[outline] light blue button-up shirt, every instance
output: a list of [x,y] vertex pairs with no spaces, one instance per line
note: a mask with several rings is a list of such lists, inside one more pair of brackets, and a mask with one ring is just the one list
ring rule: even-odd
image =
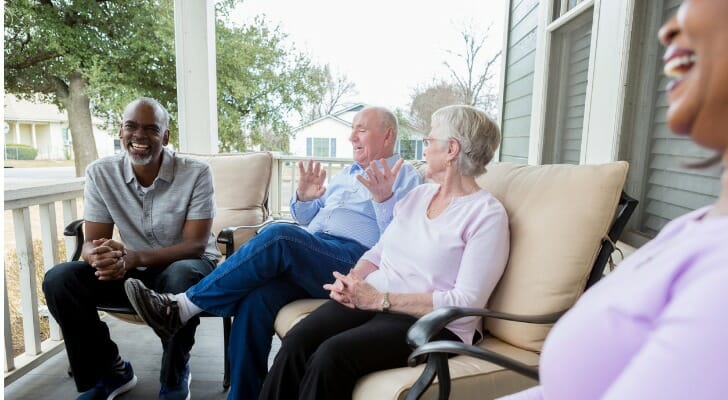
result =
[[[391,222],[394,204],[407,193],[421,183],[422,178],[415,168],[409,163],[404,163],[399,172],[393,186],[393,196],[381,203],[373,202],[370,191],[357,180],[356,175],[366,175],[365,171],[357,162],[350,166],[345,168],[331,179],[324,195],[318,199],[310,201],[298,201],[295,192],[291,200],[290,205],[291,214],[298,223],[305,226],[310,233],[321,232],[334,236],[352,239],[368,247],[372,247],[379,239],[380,235]],[[400,156],[396,154],[386,160],[390,168],[394,165]],[[375,161],[376,165],[381,168],[380,161]]]

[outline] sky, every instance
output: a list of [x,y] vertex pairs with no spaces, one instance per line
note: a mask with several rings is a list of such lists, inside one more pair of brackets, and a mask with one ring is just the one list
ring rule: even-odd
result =
[[384,0],[353,1],[315,0],[245,0],[232,15],[235,22],[244,23],[258,14],[265,14],[268,21],[279,25],[299,51],[306,53],[318,64],[329,64],[334,74],[342,74],[357,85],[358,95],[349,100],[393,108],[408,108],[412,92],[418,87],[428,84],[435,78],[446,78],[449,74],[442,62],[455,59],[445,50],[463,50],[464,46],[460,33],[463,26],[471,23],[482,32],[492,23],[484,53],[490,55],[502,49],[505,0],[448,0],[444,1]]

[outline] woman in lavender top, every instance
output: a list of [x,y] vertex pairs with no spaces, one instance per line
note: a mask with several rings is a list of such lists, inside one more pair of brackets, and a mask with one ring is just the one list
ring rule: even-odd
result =
[[[350,399],[357,378],[374,371],[405,366],[410,350],[406,343],[406,332],[417,318],[437,308],[449,306],[484,307],[505,267],[509,248],[508,219],[504,208],[497,199],[476,184],[475,177],[483,173],[499,144],[500,130],[483,112],[472,107],[459,105],[442,108],[432,115],[432,132],[423,141],[426,147],[427,177],[436,183],[424,184],[414,189],[395,205],[393,219],[376,245],[365,254],[347,276],[334,272],[336,282],[324,286],[333,300],[326,303],[293,328],[283,339],[282,346],[264,384],[260,399]],[[470,317],[449,325],[438,338],[471,343],[480,336],[478,319]]]
[[[715,204],[692,212],[673,221],[664,228],[657,237],[623,262],[617,270],[585,294],[571,311],[557,323],[544,344],[540,368],[540,386],[505,398],[509,400],[540,399],[552,400],[587,399],[629,400],[634,399],[728,399],[728,229],[728,172],[723,171],[719,198]],[[689,136],[695,143],[718,152],[715,160],[728,164],[728,11],[727,0],[685,0],[676,15],[660,29],[660,39],[667,48],[664,58],[666,75],[674,79],[667,87],[670,106],[667,117],[669,126],[676,134]]]

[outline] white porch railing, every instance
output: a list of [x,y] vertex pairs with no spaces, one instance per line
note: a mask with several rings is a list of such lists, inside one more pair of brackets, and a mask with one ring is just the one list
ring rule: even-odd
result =
[[[60,262],[58,247],[58,229],[56,221],[56,203],[61,201],[63,209],[63,220],[66,224],[77,218],[77,202],[83,195],[84,178],[78,178],[61,183],[49,184],[41,186],[8,190],[4,191],[4,210],[12,210],[19,282],[25,352],[16,358],[13,354],[12,335],[8,299],[7,280],[4,280],[4,343],[5,385],[9,384],[63,348],[63,342],[58,325],[50,318],[50,338],[41,342],[39,311],[37,293],[37,285],[35,271],[37,267],[33,251],[33,238],[31,228],[31,206],[38,206],[43,258],[45,271]],[[67,248],[72,248],[74,244],[67,242]]]
[[[8,385],[53,355],[63,349],[62,337],[58,326],[49,315],[50,331],[50,338],[41,342],[40,325],[40,313],[48,314],[45,310],[39,312],[37,288],[40,283],[36,281],[35,271],[37,267],[33,252],[33,236],[31,230],[31,207],[38,206],[44,265],[45,271],[57,264],[66,261],[59,258],[58,242],[58,233],[62,227],[58,227],[56,221],[56,204],[61,201],[63,208],[63,220],[64,226],[77,218],[77,201],[83,201],[84,177],[70,181],[5,191],[4,210],[12,210],[15,236],[15,245],[18,258],[19,280],[25,352],[17,357],[13,357],[12,338],[12,329],[9,312],[7,282],[5,281],[4,334],[5,385]],[[272,215],[276,217],[289,217],[289,201],[296,188],[298,176],[298,161],[307,161],[309,157],[287,156],[274,153],[274,158],[269,197],[269,206]],[[346,166],[352,164],[352,159],[324,158],[316,158],[327,171],[327,178],[330,178]],[[75,245],[74,238],[66,242],[66,251],[71,251]]]

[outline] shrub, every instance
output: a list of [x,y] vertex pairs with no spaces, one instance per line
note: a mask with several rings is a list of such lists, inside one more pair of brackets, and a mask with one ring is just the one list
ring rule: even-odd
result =
[[33,160],[36,158],[38,151],[31,146],[22,144],[5,144],[5,159],[14,160]]

